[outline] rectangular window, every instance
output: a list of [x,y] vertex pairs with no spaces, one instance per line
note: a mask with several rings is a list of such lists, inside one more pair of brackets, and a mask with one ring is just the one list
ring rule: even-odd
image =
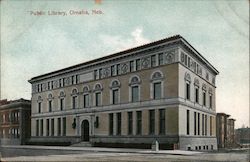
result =
[[195,102],[198,103],[199,103],[199,91],[198,87],[196,88],[195,89]]
[[60,110],[63,110],[64,108],[64,98],[60,98]]
[[118,104],[118,89],[114,89],[116,90],[112,90],[112,104]]
[[120,64],[117,64],[116,67],[116,74],[119,75],[121,74],[121,69]]
[[132,89],[132,102],[138,102],[139,100],[139,87],[137,86],[133,86]]
[[96,70],[94,70],[94,77],[95,81],[97,79],[99,79],[98,76],[97,72],[98,74],[98,71]]
[[160,109],[159,112],[159,134],[165,134],[165,109]]
[[207,115],[205,115],[205,134],[207,137]]
[[51,83],[51,89],[55,88],[52,86],[54,86],[54,82],[52,80]]
[[200,113],[198,113],[198,135],[200,135]]
[[58,118],[58,126],[57,124],[58,128],[57,127],[58,134],[57,132],[58,136],[61,136],[61,118]]
[[137,59],[136,62],[136,71],[139,70],[140,70],[140,59]]
[[121,118],[121,113],[117,113],[117,133],[116,131],[117,135],[121,135],[121,128],[122,124],[121,121],[122,123]]
[[109,115],[109,135],[113,135],[113,113],[112,113],[110,114]]
[[188,57],[188,66],[190,69],[190,57]]
[[185,58],[184,63],[187,67],[187,55],[185,55]]
[[204,114],[202,114],[202,135],[204,135]]
[[84,108],[89,107],[89,94],[85,94],[84,97]]
[[52,110],[52,101],[50,99],[49,104],[49,112],[53,111]]
[[189,100],[190,100],[190,84],[188,83],[186,83],[186,99]]
[[100,106],[101,104],[101,92],[97,92],[96,94],[95,92],[95,103],[96,101],[95,105],[97,106]]
[[54,136],[54,119],[51,119],[51,136]]
[[46,136],[49,136],[50,135],[50,131],[48,130],[50,130],[49,125],[50,127],[49,119],[46,120],[46,126],[47,130],[46,134],[47,132]]
[[66,117],[63,117],[63,136],[66,136]]
[[74,76],[71,76],[71,82],[72,86],[74,83],[75,85]]
[[162,53],[158,55],[158,61],[159,65],[163,65],[163,54]]
[[41,119],[40,122],[40,136],[43,136],[43,119]]
[[210,94],[209,97],[209,107],[212,108],[212,94]]
[[38,113],[41,113],[41,102],[39,102],[38,105]]
[[130,72],[133,72],[134,70],[134,61],[130,61]]
[[156,65],[156,55],[152,55],[151,58],[151,67],[155,67]]
[[99,71],[99,79],[103,78],[102,77],[102,68],[100,68]]
[[133,133],[133,116],[132,112],[128,112],[128,135],[132,135]]
[[72,99],[72,109],[75,109],[76,107],[76,102],[77,96],[73,96]]
[[206,93],[207,92],[203,91],[203,105],[206,106]]
[[39,136],[39,120],[36,120],[36,136]]
[[212,130],[213,128],[212,123],[213,125],[212,120],[212,116],[210,116],[210,136],[212,136]]
[[155,110],[149,110],[149,134],[155,134]]
[[48,90],[50,90],[50,82],[47,83]]
[[187,129],[187,133],[186,131],[187,135],[189,135],[190,127],[190,113],[188,109],[187,111],[187,118],[186,116],[187,122],[186,120],[187,126],[186,125]]
[[113,64],[111,67],[111,76],[115,76],[116,75],[115,72],[115,66]]
[[196,112],[194,112],[194,135],[196,135],[197,129],[197,123],[196,116]]
[[136,122],[137,120],[136,124],[137,128],[136,126],[136,134],[139,135],[142,133],[142,112],[141,111],[137,111],[136,114],[136,120],[137,118]]
[[62,82],[60,78],[59,81],[59,87],[62,87],[62,83],[60,82]]
[[79,82],[79,75],[76,75],[76,84],[80,83]]
[[161,99],[161,82],[157,82],[159,83],[154,83],[153,85],[154,89],[153,93],[154,91],[154,95],[153,98],[156,99]]

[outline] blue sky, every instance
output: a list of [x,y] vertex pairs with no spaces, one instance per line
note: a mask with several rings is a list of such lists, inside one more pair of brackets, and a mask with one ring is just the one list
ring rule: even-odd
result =
[[[61,1],[53,0],[38,1],[24,0],[3,0],[1,2],[1,98],[15,99],[22,98],[31,99],[31,86],[27,81],[32,77],[93,59],[110,54],[115,52],[174,35],[180,34],[188,41],[213,65],[220,71],[217,81],[217,112],[222,112],[229,113],[232,117],[236,119],[236,127],[249,126],[249,1],[245,0],[230,0],[226,1],[220,0],[196,0],[190,1],[178,0],[174,1],[162,0],[127,1],[101,0],[101,4],[96,4],[94,0],[65,0]],[[68,12],[71,10],[77,11],[82,10],[88,10],[90,15],[75,16],[70,15],[64,16],[48,16],[47,11],[63,11]],[[46,15],[40,16],[31,15],[29,11],[45,11]],[[104,14],[91,16],[92,9],[101,10]]]

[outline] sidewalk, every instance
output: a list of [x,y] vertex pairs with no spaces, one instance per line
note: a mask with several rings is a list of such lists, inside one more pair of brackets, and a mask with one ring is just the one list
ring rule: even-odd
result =
[[65,150],[78,151],[97,152],[122,153],[130,153],[149,154],[160,154],[179,155],[192,155],[201,154],[202,152],[193,151],[177,150],[166,150],[152,151],[149,149],[139,149],[121,148],[113,148],[95,147],[80,147],[62,146],[46,146],[28,145],[3,145],[2,148],[6,148],[25,149],[37,149],[56,150]]

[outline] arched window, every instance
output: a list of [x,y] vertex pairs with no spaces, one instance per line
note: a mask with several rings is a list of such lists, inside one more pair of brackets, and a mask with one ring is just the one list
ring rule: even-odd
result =
[[76,109],[78,105],[77,106],[78,97],[77,99],[78,91],[75,87],[72,91],[72,95],[71,93],[72,99],[72,109]]
[[101,106],[102,104],[102,91],[103,89],[100,83],[97,83],[94,87],[94,105],[97,106]]
[[53,97],[51,93],[49,94],[48,95],[48,111],[51,112],[52,112],[53,102],[52,103]]
[[64,99],[66,95],[65,94],[62,90],[59,94],[59,100],[60,110],[63,110],[64,108],[65,103],[65,99]]
[[129,92],[130,98],[129,96],[130,102],[136,102],[140,101],[140,84],[141,82],[139,77],[137,76],[132,76],[129,81],[130,91],[129,90],[130,94]]
[[153,73],[152,72],[151,79],[151,98],[154,99],[159,99],[163,98],[164,94],[163,96],[163,73],[161,71],[157,71]]
[[113,80],[110,85],[110,103],[113,104],[118,104],[120,101],[120,81],[118,80]]
[[185,80],[186,94],[186,99],[189,100],[190,100],[190,87],[191,79],[190,74],[186,72],[185,75]]
[[89,93],[90,91],[88,86],[85,86],[83,89],[83,98],[84,104],[83,102],[83,107],[86,108],[90,106],[90,102],[88,101],[90,101],[90,97]]

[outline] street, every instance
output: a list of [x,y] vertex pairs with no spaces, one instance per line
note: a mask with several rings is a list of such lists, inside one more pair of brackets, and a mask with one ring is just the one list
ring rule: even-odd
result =
[[[130,161],[134,161],[139,162],[143,161],[150,162],[159,162],[163,161],[170,162],[201,162],[215,161],[222,162],[220,161],[243,162],[249,162],[249,150],[238,150],[226,152],[220,152],[200,153],[184,152],[176,150],[171,150],[164,152],[164,151],[156,153],[136,150],[133,153],[133,150],[129,152],[125,149],[116,149],[119,151],[115,151],[115,149],[103,148],[97,148],[96,150],[92,147],[89,151],[85,149],[80,148],[64,147],[59,147],[59,148],[47,146],[37,147],[30,146],[22,148],[20,147],[0,147],[0,151],[2,156],[1,161],[102,161],[107,162],[114,161],[123,161],[121,162]],[[105,149],[107,151],[101,151]]]

